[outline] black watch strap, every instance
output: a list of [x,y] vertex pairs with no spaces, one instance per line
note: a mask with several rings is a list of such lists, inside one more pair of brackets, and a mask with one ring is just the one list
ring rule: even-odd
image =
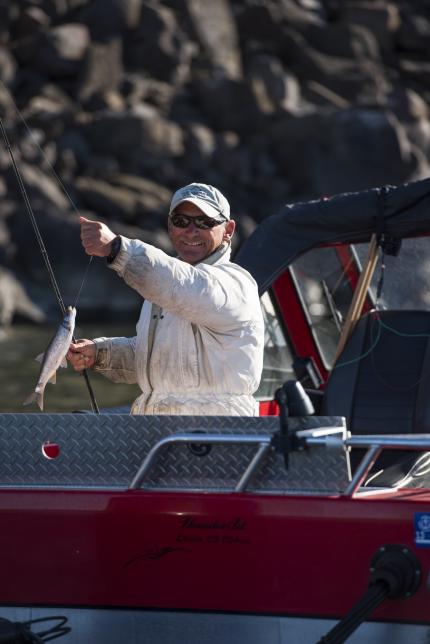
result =
[[121,238],[120,236],[116,236],[113,240],[111,244],[111,251],[109,255],[108,255],[106,259],[109,264],[113,262],[118,254],[120,250],[121,246]]

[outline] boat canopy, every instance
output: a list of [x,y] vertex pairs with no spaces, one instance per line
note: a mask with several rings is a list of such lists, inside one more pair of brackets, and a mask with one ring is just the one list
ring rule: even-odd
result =
[[333,197],[287,205],[279,212],[264,220],[242,246],[236,256],[235,261],[249,271],[257,281],[260,293],[265,292],[279,275],[299,256],[314,247],[342,243],[357,243],[369,241],[373,233],[395,239],[419,236],[430,233],[430,178],[400,186],[385,186],[364,191],[341,194]]

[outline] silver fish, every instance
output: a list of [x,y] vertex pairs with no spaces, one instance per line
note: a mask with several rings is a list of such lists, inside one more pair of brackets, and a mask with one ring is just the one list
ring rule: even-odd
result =
[[67,367],[66,355],[73,337],[76,314],[76,308],[68,306],[64,317],[55,335],[52,339],[45,352],[35,359],[42,362],[37,384],[34,391],[22,405],[28,405],[35,401],[38,405],[43,412],[44,392],[47,382],[56,383],[56,372],[59,367]]

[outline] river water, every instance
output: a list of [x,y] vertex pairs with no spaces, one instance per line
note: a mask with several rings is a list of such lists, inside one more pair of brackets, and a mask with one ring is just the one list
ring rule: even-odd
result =
[[[24,407],[22,403],[34,389],[39,375],[40,363],[35,360],[36,356],[45,350],[56,331],[56,327],[21,325],[14,325],[0,340],[0,412],[40,412],[36,404]],[[84,377],[69,367],[65,369],[58,369],[56,385],[48,384],[45,390],[44,403],[44,412],[70,412],[78,410],[91,410],[91,403]],[[130,405],[139,393],[138,385],[115,384],[91,371],[87,371],[99,408]],[[136,334],[133,327],[127,328],[110,324],[108,325],[80,325],[75,331],[75,337],[128,336]]]

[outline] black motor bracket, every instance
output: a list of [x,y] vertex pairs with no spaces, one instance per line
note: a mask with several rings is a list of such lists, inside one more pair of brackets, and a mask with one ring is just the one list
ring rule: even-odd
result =
[[314,408],[309,398],[300,383],[295,380],[291,380],[284,383],[275,393],[275,399],[278,404],[279,408],[280,430],[273,434],[271,444],[275,451],[283,454],[286,468],[288,469],[289,463],[289,453],[293,451],[303,451],[306,447],[306,443],[304,439],[299,437],[290,427],[289,420],[290,416],[306,416],[314,413]]
[[317,390],[320,388],[324,381],[320,371],[313,357],[311,356],[304,357],[300,356],[296,356],[293,361],[293,370],[299,382],[305,387]]

